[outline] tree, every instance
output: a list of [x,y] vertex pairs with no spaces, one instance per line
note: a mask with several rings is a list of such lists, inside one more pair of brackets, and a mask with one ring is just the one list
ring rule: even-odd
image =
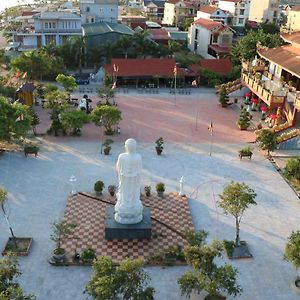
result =
[[74,77],[70,76],[67,76],[63,74],[58,74],[56,78],[56,81],[62,85],[66,92],[71,93],[72,93],[77,89],[77,85]]
[[123,51],[124,53],[124,57],[127,58],[128,58],[128,52],[132,45],[132,38],[128,36],[124,35],[117,41],[117,47]]
[[32,118],[31,123],[32,130],[35,136],[36,136],[36,127],[40,122],[40,120],[38,114],[34,111],[35,110],[31,107],[30,106],[29,113],[31,117]]
[[63,112],[61,114],[61,122],[64,128],[70,131],[72,130],[72,134],[74,135],[77,135],[80,131],[84,124],[88,123],[90,119],[86,112],[79,110],[73,110],[75,111]]
[[282,45],[283,41],[278,34],[267,34],[262,31],[264,30],[253,31],[255,30],[250,30],[247,35],[238,40],[232,47],[231,52],[231,57],[236,63],[240,63],[241,60],[253,60],[257,54],[257,44],[259,43],[264,46],[271,48],[277,47]]
[[189,297],[193,291],[199,293],[204,290],[210,294],[206,299],[219,299],[218,297],[221,293],[225,293],[236,296],[241,293],[242,289],[236,282],[237,280],[237,270],[230,265],[226,264],[222,266],[218,266],[214,261],[216,258],[221,257],[222,251],[223,249],[221,243],[217,241],[213,241],[210,245],[194,246],[188,246],[185,250],[185,256],[188,264],[192,266],[192,270],[185,273],[178,281],[182,295]]
[[89,294],[93,299],[100,300],[154,300],[154,288],[149,286],[148,287],[149,277],[142,268],[144,264],[142,260],[133,260],[127,259],[121,262],[119,266],[115,266],[110,258],[103,256],[93,262],[93,274],[91,279],[87,284],[85,292]]
[[13,139],[17,139],[24,138],[27,134],[31,127],[31,123],[32,119],[29,112],[29,107],[16,102],[10,103],[5,97],[0,97],[0,140],[10,141]]
[[175,52],[180,52],[182,49],[182,45],[176,41],[174,40],[169,40],[168,43],[168,47],[170,51],[170,52],[174,53]]
[[36,50],[31,51],[27,51],[23,53],[18,57],[12,60],[11,63],[12,67],[16,68],[22,72],[27,72],[28,78],[33,79],[38,79],[42,80],[45,75],[49,77],[49,73],[53,73],[57,72],[59,68],[54,59],[49,55],[45,49],[41,48]]
[[237,124],[240,129],[243,130],[247,129],[250,125],[250,113],[244,108],[242,109],[241,109],[239,117],[237,121]]
[[113,131],[112,127],[117,124],[122,120],[121,113],[121,112],[117,107],[106,105],[100,105],[102,106],[97,106],[92,112],[92,119],[94,123],[98,126],[102,127],[102,125],[105,129],[105,134],[110,135],[112,135],[114,131]]
[[284,174],[288,177],[292,177],[298,180],[300,180],[300,157],[296,157],[298,158],[292,158],[288,159],[286,164]]
[[288,238],[288,242],[285,247],[284,258],[287,261],[292,263],[296,270],[300,267],[300,255],[299,257],[300,249],[300,231],[292,231],[291,235]]
[[84,62],[85,56],[86,41],[86,37],[82,36],[74,36],[70,38],[70,49],[75,55],[74,59],[77,64],[79,71],[80,75],[82,72],[82,67]]
[[10,255],[0,260],[0,299],[5,300],[32,300],[37,298],[31,294],[25,295],[20,285],[16,280],[22,274],[19,269],[19,265],[16,257]]
[[275,133],[268,129],[262,129],[259,133],[256,140],[258,143],[258,145],[261,149],[269,151],[268,152],[268,157],[270,154],[270,152],[275,150],[276,145],[277,141],[277,137]]
[[110,100],[114,98],[115,93],[113,89],[109,86],[105,86],[104,84],[97,92],[98,96],[102,99],[105,100],[105,104],[107,105],[111,105],[110,102]]
[[223,106],[221,107],[226,107],[228,103],[229,99],[229,97],[227,93],[226,88],[222,88],[222,90],[220,92],[219,99],[219,103]]
[[261,30],[262,29],[265,34],[279,34],[280,32],[280,28],[277,24],[273,23],[262,23],[260,26]]
[[225,187],[222,194],[219,195],[220,200],[218,202],[219,207],[223,209],[225,214],[234,216],[236,225],[236,234],[235,245],[240,247],[240,223],[244,212],[250,205],[254,205],[258,204],[255,201],[256,193],[244,183],[232,182]]
[[188,31],[191,25],[194,21],[194,18],[185,18],[185,19],[182,26],[183,31]]
[[52,110],[52,117],[53,119],[57,119],[60,112],[61,112],[67,108],[69,107],[69,96],[64,92],[58,90],[54,90],[46,94],[45,99],[45,105],[44,103],[45,108],[48,108]]
[[212,86],[220,84],[222,81],[222,76],[221,76],[215,72],[212,71],[201,67],[200,69],[199,67],[199,74],[201,78],[204,78],[208,86]]

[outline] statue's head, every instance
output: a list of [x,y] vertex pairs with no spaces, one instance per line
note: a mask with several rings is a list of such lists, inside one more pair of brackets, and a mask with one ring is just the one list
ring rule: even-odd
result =
[[127,139],[125,143],[125,149],[127,153],[132,153],[136,151],[136,141],[134,139],[130,138],[131,139]]

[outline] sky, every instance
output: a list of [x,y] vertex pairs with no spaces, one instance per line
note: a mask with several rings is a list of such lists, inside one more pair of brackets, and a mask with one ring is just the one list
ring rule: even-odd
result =
[[[13,6],[18,5],[18,1],[19,0],[0,0],[0,11],[3,11],[5,8]],[[23,4],[31,3],[34,1],[32,0],[26,0],[24,1],[19,1],[19,2]]]

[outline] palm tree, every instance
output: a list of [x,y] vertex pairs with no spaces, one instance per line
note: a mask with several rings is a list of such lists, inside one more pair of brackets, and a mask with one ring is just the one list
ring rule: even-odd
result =
[[151,54],[151,52],[156,44],[154,41],[149,38],[149,33],[146,29],[143,33],[138,32],[133,35],[133,43],[135,48],[138,55],[138,56],[143,57],[148,54]]
[[102,47],[103,53],[106,59],[106,63],[110,63],[111,61],[111,59],[114,55],[117,49],[116,44],[114,44],[110,42],[106,42]]
[[71,51],[72,49],[75,53],[75,60],[77,61],[78,65],[79,72],[81,75],[82,71],[82,68],[84,57],[86,45],[86,38],[83,36],[75,36],[70,38],[71,44]]
[[132,45],[132,37],[124,36],[123,36],[118,40],[117,44],[118,48],[123,49],[125,58],[127,59],[128,55],[128,51]]

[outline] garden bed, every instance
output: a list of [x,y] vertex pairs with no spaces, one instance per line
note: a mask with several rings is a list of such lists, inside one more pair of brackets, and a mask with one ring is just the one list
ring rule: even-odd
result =
[[240,246],[235,246],[235,242],[234,241],[230,241],[224,240],[223,242],[225,251],[229,259],[238,259],[249,258],[253,258],[252,254],[250,252],[247,244],[245,241],[241,241],[240,244]]
[[29,237],[18,237],[13,240],[13,239],[11,236],[8,240],[2,253],[3,256],[9,254],[7,253],[12,253],[17,256],[26,256],[30,253],[29,252],[33,239]]

